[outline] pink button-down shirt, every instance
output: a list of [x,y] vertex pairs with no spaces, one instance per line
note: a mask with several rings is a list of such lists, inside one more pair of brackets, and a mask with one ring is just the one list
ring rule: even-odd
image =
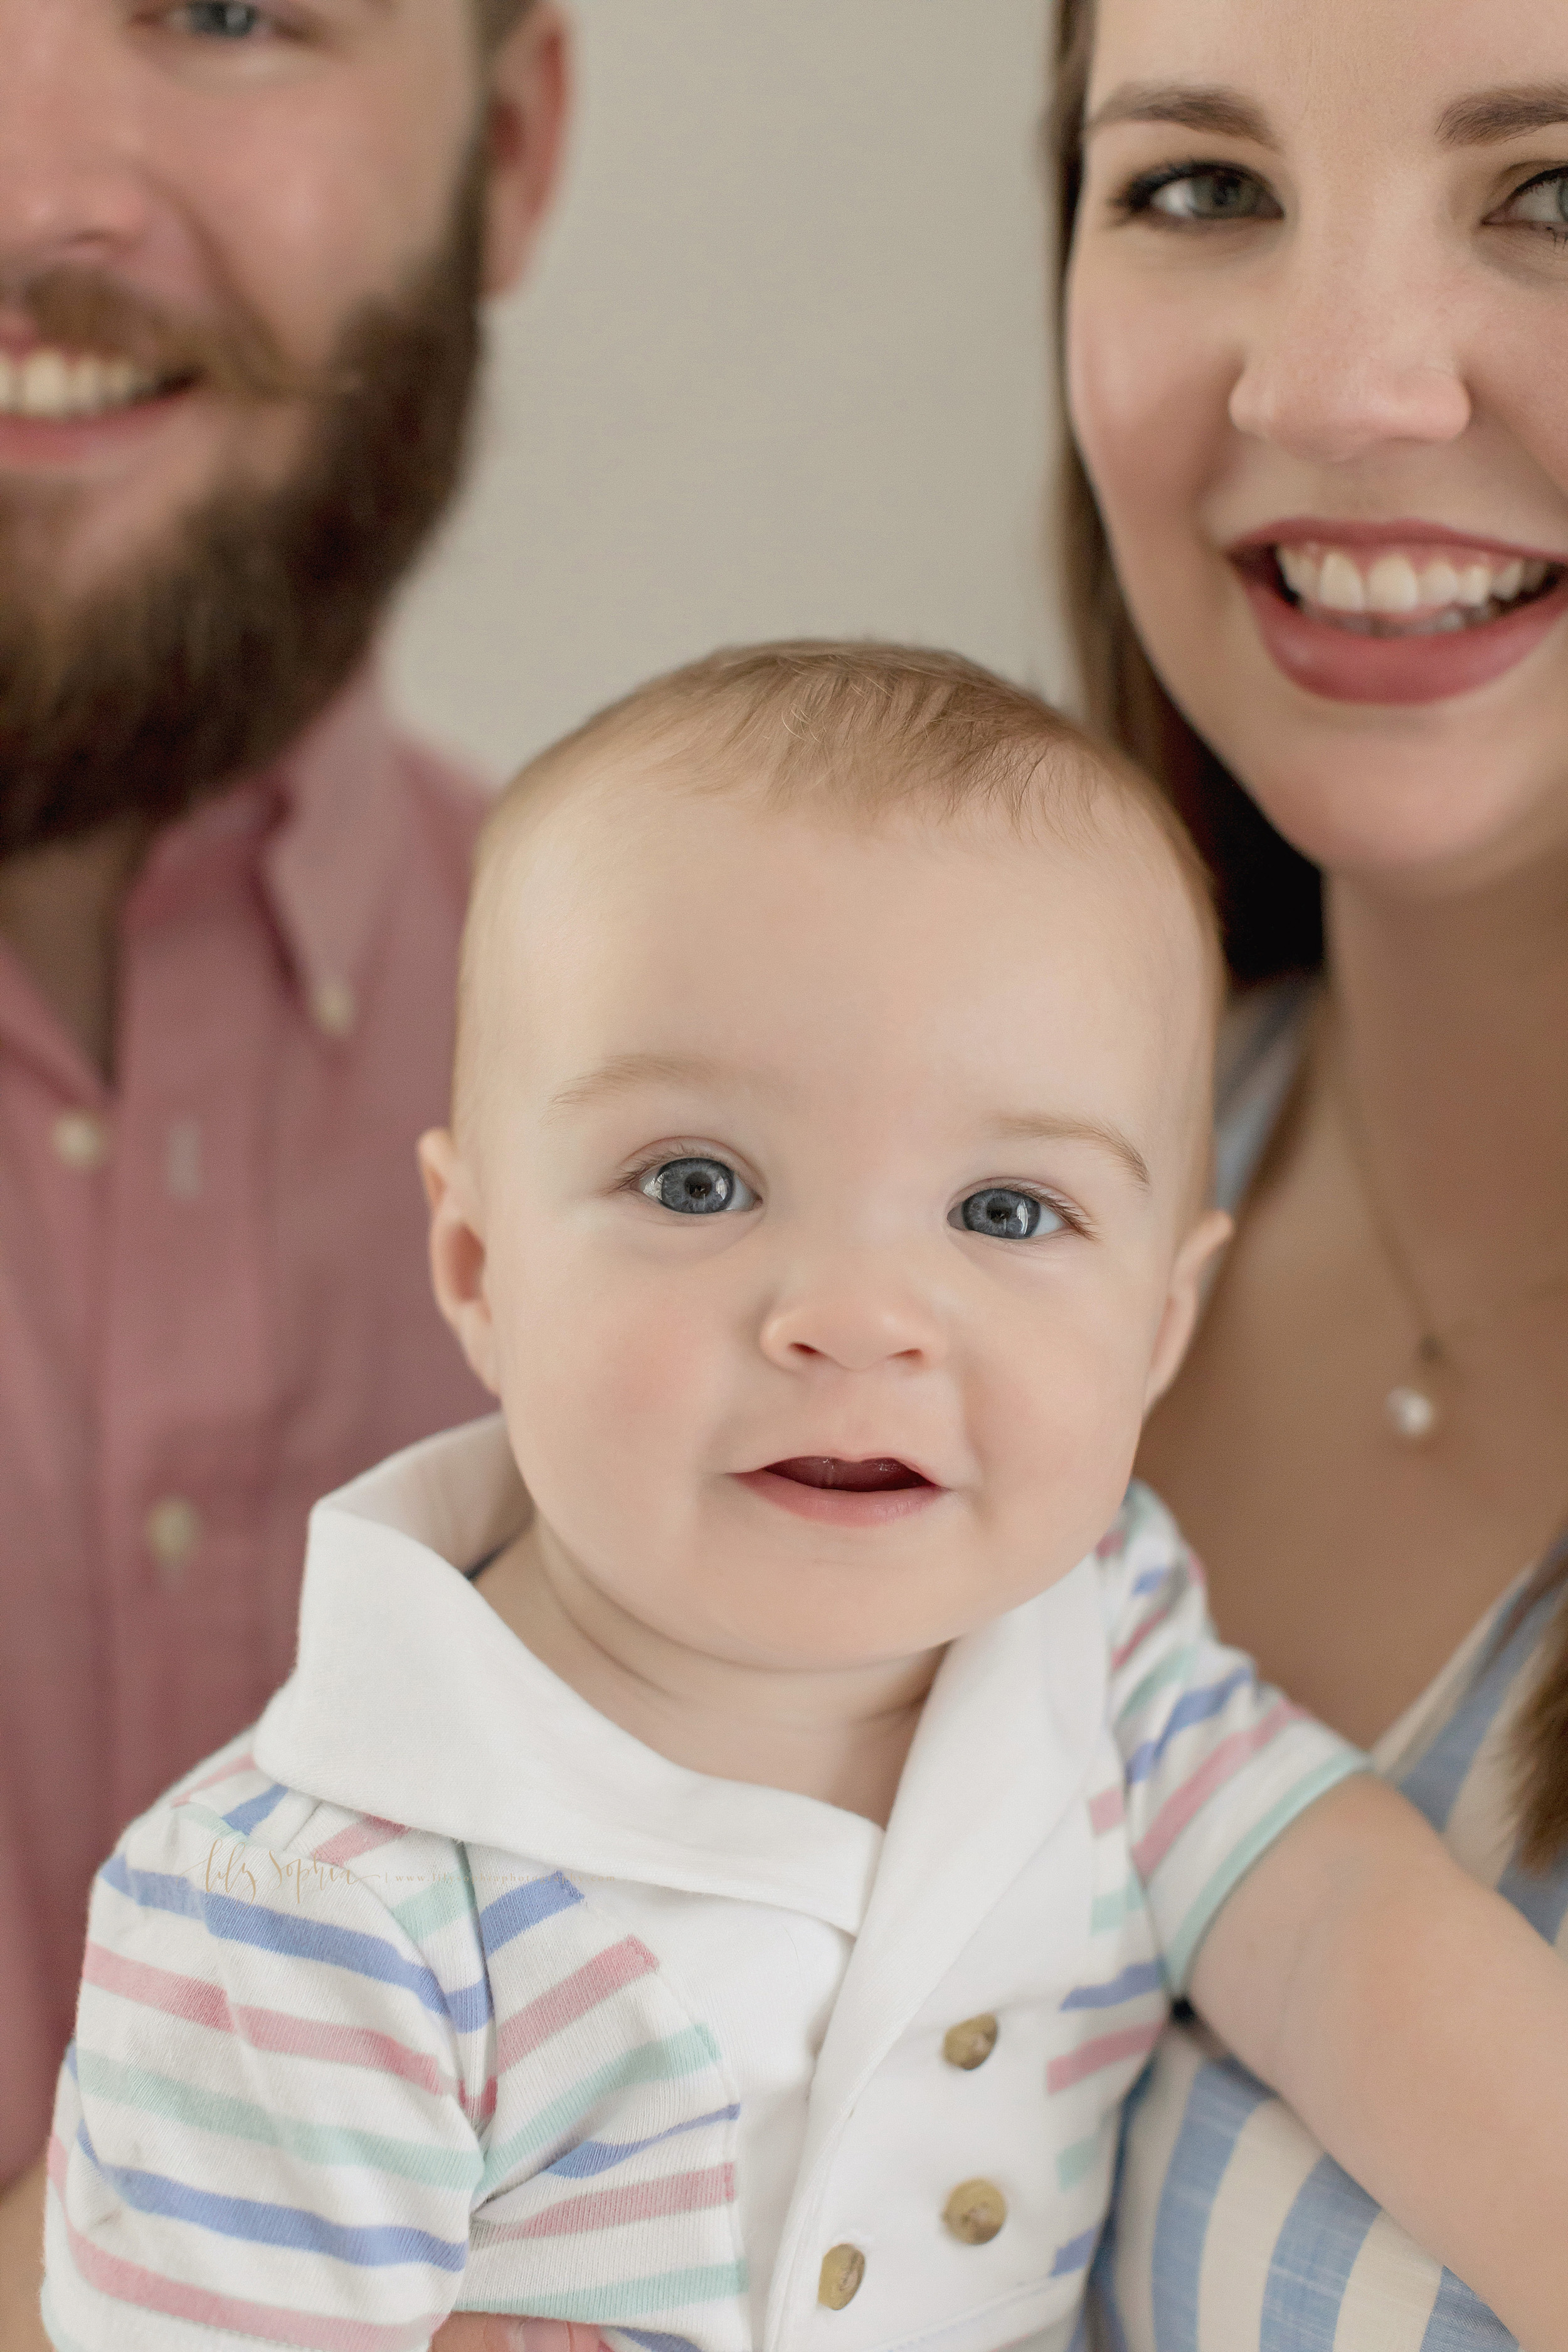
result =
[[249,1720],[291,1666],[306,1512],[313,1499],[394,1447],[482,1410],[483,1399],[431,1304],[414,1139],[446,1115],[456,950],[482,796],[473,785],[391,735],[368,685],[346,695],[273,774],[210,805],[159,838],[124,914],[116,1085],[103,1085],[0,941],[0,2182],[39,2152],[73,2013],[89,1881],[122,1826],[168,1783]]

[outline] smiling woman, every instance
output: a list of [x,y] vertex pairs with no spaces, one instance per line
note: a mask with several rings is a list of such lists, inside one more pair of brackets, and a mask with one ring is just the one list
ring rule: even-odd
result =
[[[1560,18],[1523,0],[1436,0],[1416,17],[1398,1],[1066,0],[1057,96],[1067,391],[1073,434],[1063,500],[1071,606],[1091,713],[1163,776],[1219,872],[1238,997],[1222,1093],[1219,1164],[1239,1230],[1186,1368],[1150,1423],[1142,1461],[1205,1553],[1221,1629],[1406,1786],[1462,1859],[1557,1942],[1568,1913],[1568,1631],[1559,1609],[1568,1455],[1568,429],[1559,391],[1568,359],[1568,45]],[[1112,2337],[1138,2352],[1338,2352],[1500,2346],[1506,2334],[1461,2284],[1427,2261],[1242,2070],[1180,2033],[1168,2039],[1129,2137],[1116,2236],[1101,2265]]]

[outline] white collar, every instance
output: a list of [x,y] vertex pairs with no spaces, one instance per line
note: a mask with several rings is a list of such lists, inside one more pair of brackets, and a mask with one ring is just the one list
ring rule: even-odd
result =
[[1050,1591],[951,1646],[926,1705],[888,1831],[812,1797],[703,1776],[671,1762],[607,1720],[535,1658],[461,1574],[518,1529],[529,1507],[499,1415],[410,1447],[317,1505],[310,1518],[295,1673],[265,1710],[254,1747],[259,1765],[280,1782],[361,1812],[579,1871],[799,1910],[858,1936],[871,1906],[890,1928],[921,1908],[939,1855],[945,1911],[957,1922],[966,1895],[989,1907],[1080,1786],[1104,1707],[1103,1633],[1091,1560]]

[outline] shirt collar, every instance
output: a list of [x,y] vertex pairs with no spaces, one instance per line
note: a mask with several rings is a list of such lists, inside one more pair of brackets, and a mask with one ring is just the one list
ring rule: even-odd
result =
[[[529,1507],[499,1415],[411,1447],[317,1506],[310,1519],[296,1671],[261,1719],[257,1760],[277,1780],[355,1811],[574,1870],[795,1909],[858,1935],[883,1860],[884,1833],[864,1819],[803,1795],[714,1779],[676,1765],[609,1722],[532,1655],[458,1571],[484,1558],[521,1526]],[[928,1701],[886,1840],[877,1908],[902,1915],[931,1875],[933,1852],[958,1854],[989,1900],[1046,1834],[1081,1780],[1100,1721],[1098,1594],[1089,1562],[1060,1585],[951,1646]]]

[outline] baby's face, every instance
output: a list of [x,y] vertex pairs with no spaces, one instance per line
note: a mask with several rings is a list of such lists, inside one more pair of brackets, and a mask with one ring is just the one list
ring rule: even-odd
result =
[[442,1213],[472,1226],[467,1304],[447,1302],[477,1368],[500,1396],[520,1468],[550,1534],[594,1586],[664,1635],[727,1660],[818,1667],[911,1656],[1016,1605],[1068,1570],[1115,1517],[1148,1401],[1175,1367],[1217,1220],[1194,1222],[1194,1156],[1211,1046],[1196,923],[1145,822],[1111,813],[1078,845],[1021,843],[1003,823],[862,833],[630,779],[585,789],[541,821],[489,957],[480,1113]]

